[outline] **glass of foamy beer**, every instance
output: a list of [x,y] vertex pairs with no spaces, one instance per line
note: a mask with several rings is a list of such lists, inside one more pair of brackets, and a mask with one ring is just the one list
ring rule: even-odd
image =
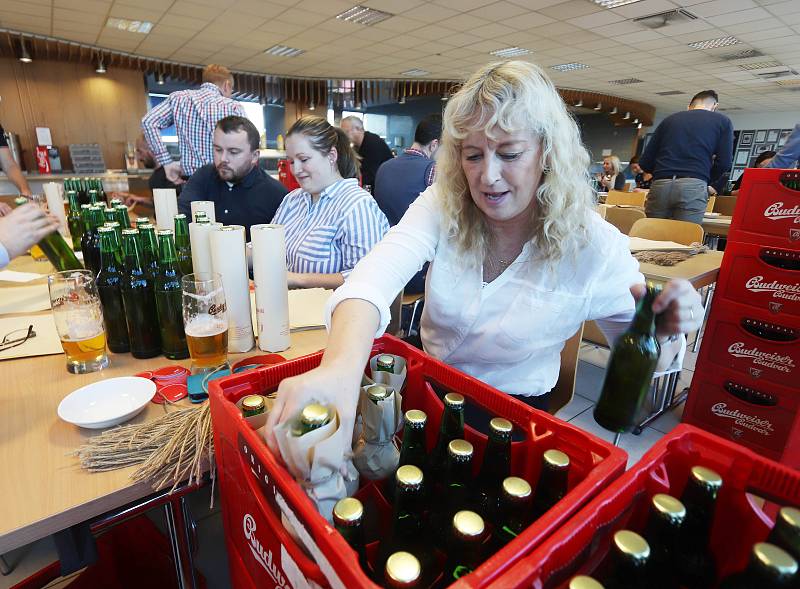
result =
[[189,351],[192,362],[192,373],[197,374],[211,371],[227,363],[228,325],[225,296],[221,276],[215,273],[193,273],[182,276],[182,291],[184,328]]
[[67,361],[67,370],[72,373],[79,374],[98,371],[108,366],[109,361],[106,352],[106,336],[104,328],[101,304],[92,272],[87,270],[71,270],[48,275],[48,283],[51,305],[55,323]]

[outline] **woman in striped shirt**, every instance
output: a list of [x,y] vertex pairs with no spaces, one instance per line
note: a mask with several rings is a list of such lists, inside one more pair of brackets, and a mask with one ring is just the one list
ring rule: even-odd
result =
[[343,284],[344,280],[359,260],[367,254],[389,229],[388,221],[370,194],[358,186],[358,157],[343,131],[331,125],[321,117],[305,116],[294,123],[287,133],[286,148],[292,171],[301,187],[288,194],[276,212],[273,223],[285,225],[288,280],[290,288],[335,288]]

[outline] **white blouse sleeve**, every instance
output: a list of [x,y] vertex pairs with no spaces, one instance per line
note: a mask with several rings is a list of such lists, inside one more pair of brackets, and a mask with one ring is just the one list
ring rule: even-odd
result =
[[364,257],[355,266],[343,285],[336,290],[327,303],[326,312],[326,325],[330,329],[331,316],[336,306],[345,299],[357,298],[370,302],[380,311],[380,324],[375,337],[382,335],[391,318],[389,307],[399,292],[425,263],[432,260],[440,237],[441,211],[435,183],[422,193],[410,206],[398,225],[390,229],[383,239]]

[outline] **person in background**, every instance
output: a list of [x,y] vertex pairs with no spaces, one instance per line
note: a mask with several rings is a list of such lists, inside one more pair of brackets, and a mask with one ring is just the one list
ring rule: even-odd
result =
[[771,162],[763,167],[787,169],[796,167],[800,158],[800,123],[798,123],[788,138],[785,144],[781,149],[774,157]]
[[289,288],[335,288],[341,285],[359,260],[365,256],[390,228],[386,218],[370,194],[358,186],[358,157],[343,130],[334,127],[321,117],[305,116],[295,122],[288,131],[286,139],[286,153],[293,173],[301,187],[288,194],[281,204],[272,223],[285,225],[288,280]]
[[178,199],[178,210],[191,219],[191,201],[208,200],[215,202],[215,220],[225,225],[243,225],[249,242],[251,225],[269,223],[273,217],[287,192],[285,186],[258,167],[260,137],[255,125],[248,119],[238,116],[229,116],[217,121],[213,136],[213,163],[201,167],[189,178]]
[[59,224],[58,219],[35,204],[29,203],[12,210],[7,214],[0,217],[0,268],[5,267],[14,258],[23,254],[44,237],[54,231],[58,230]]
[[379,136],[364,129],[362,120],[355,116],[348,116],[341,120],[340,126],[356,149],[361,159],[360,167],[363,187],[371,192],[374,185],[377,171],[383,162],[392,159],[393,155],[389,147]]
[[[549,393],[557,381],[563,344],[589,319],[600,320],[610,342],[626,329],[635,311],[635,297],[644,294],[644,279],[629,249],[628,238],[598,216],[588,174],[590,158],[582,144],[579,129],[554,86],[541,69],[528,61],[509,61],[484,65],[451,97],[445,109],[442,145],[437,162],[437,180],[410,207],[399,224],[361,261],[327,303],[329,338],[320,367],[282,382],[267,421],[266,440],[275,449],[274,426],[295,417],[310,400],[336,408],[345,432],[353,426],[361,380],[375,337],[382,335],[390,319],[389,306],[408,279],[427,261],[432,261],[427,279],[420,336],[426,353],[535,407],[547,410]],[[653,303],[653,312],[663,314],[657,331],[662,353],[659,366],[671,366],[684,341],[676,335],[699,328],[703,315],[701,299],[688,280],[671,280]]]
[[[19,194],[26,196],[31,196],[31,190],[18,164],[14,159],[4,134],[4,129],[0,125],[0,166],[7,176],[10,181],[15,185]],[[11,207],[4,203],[0,203],[0,216],[6,215],[10,213]]]
[[650,187],[652,179],[652,175],[643,171],[639,164],[639,156],[634,155],[630,160],[629,164],[635,183],[634,191],[639,191],[648,190]]
[[[231,98],[233,92],[234,82],[231,72],[224,66],[211,64],[204,69],[200,89],[173,92],[162,102],[147,113],[142,120],[142,129],[156,161],[164,168],[167,179],[175,184],[179,184],[201,167],[213,162],[212,138],[217,121],[229,115],[244,116],[243,108]],[[180,162],[174,162],[161,140],[160,131],[174,125],[176,130],[181,158]]]
[[608,192],[610,190],[624,190],[626,180],[624,176],[621,172],[621,162],[617,156],[612,155],[604,157],[603,164],[603,172],[598,174],[597,178],[602,191]]
[[675,219],[701,224],[710,193],[708,189],[724,173],[730,169],[732,161],[733,139],[733,125],[728,117],[716,111],[719,105],[717,93],[710,89],[694,95],[686,111],[678,112],[666,117],[658,126],[639,160],[640,167],[654,177],[645,204],[645,212],[648,217]]
[[[770,164],[776,155],[776,152],[768,150],[760,153],[755,160],[752,167],[757,168],[761,168],[770,167]],[[743,174],[732,184],[730,196],[738,196],[743,178],[744,174]]]
[[[148,186],[152,192],[153,189],[175,189],[177,194],[181,193],[182,185],[174,183],[167,179],[164,167],[157,163],[145,139],[143,134],[140,134],[135,143],[135,155],[140,168],[154,169],[148,181]],[[138,204],[150,207],[153,207],[152,197],[133,194],[128,192],[113,192],[110,197],[123,199],[125,204],[130,207]]]
[[[433,184],[436,171],[434,156],[439,147],[442,129],[442,120],[440,114],[433,114],[422,119],[415,130],[414,143],[399,156],[382,164],[376,176],[374,190],[374,198],[392,226],[398,224],[412,202],[427,188]],[[405,294],[418,294],[424,292],[426,266],[409,281],[404,290]]]

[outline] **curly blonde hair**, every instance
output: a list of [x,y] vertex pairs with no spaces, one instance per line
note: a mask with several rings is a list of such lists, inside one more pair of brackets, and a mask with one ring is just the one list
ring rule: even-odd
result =
[[539,258],[553,264],[569,253],[576,253],[580,244],[585,242],[590,212],[595,202],[588,171],[590,158],[580,139],[579,129],[552,83],[538,66],[525,61],[505,61],[486,65],[473,74],[449,101],[444,112],[442,143],[437,164],[437,184],[444,201],[444,209],[448,233],[460,252],[477,264],[481,263],[491,235],[484,216],[473,202],[461,161],[462,141],[471,132],[482,129],[489,137],[497,126],[505,132],[530,131],[541,140],[540,161],[544,173],[537,192],[530,222],[531,241],[539,253]]

